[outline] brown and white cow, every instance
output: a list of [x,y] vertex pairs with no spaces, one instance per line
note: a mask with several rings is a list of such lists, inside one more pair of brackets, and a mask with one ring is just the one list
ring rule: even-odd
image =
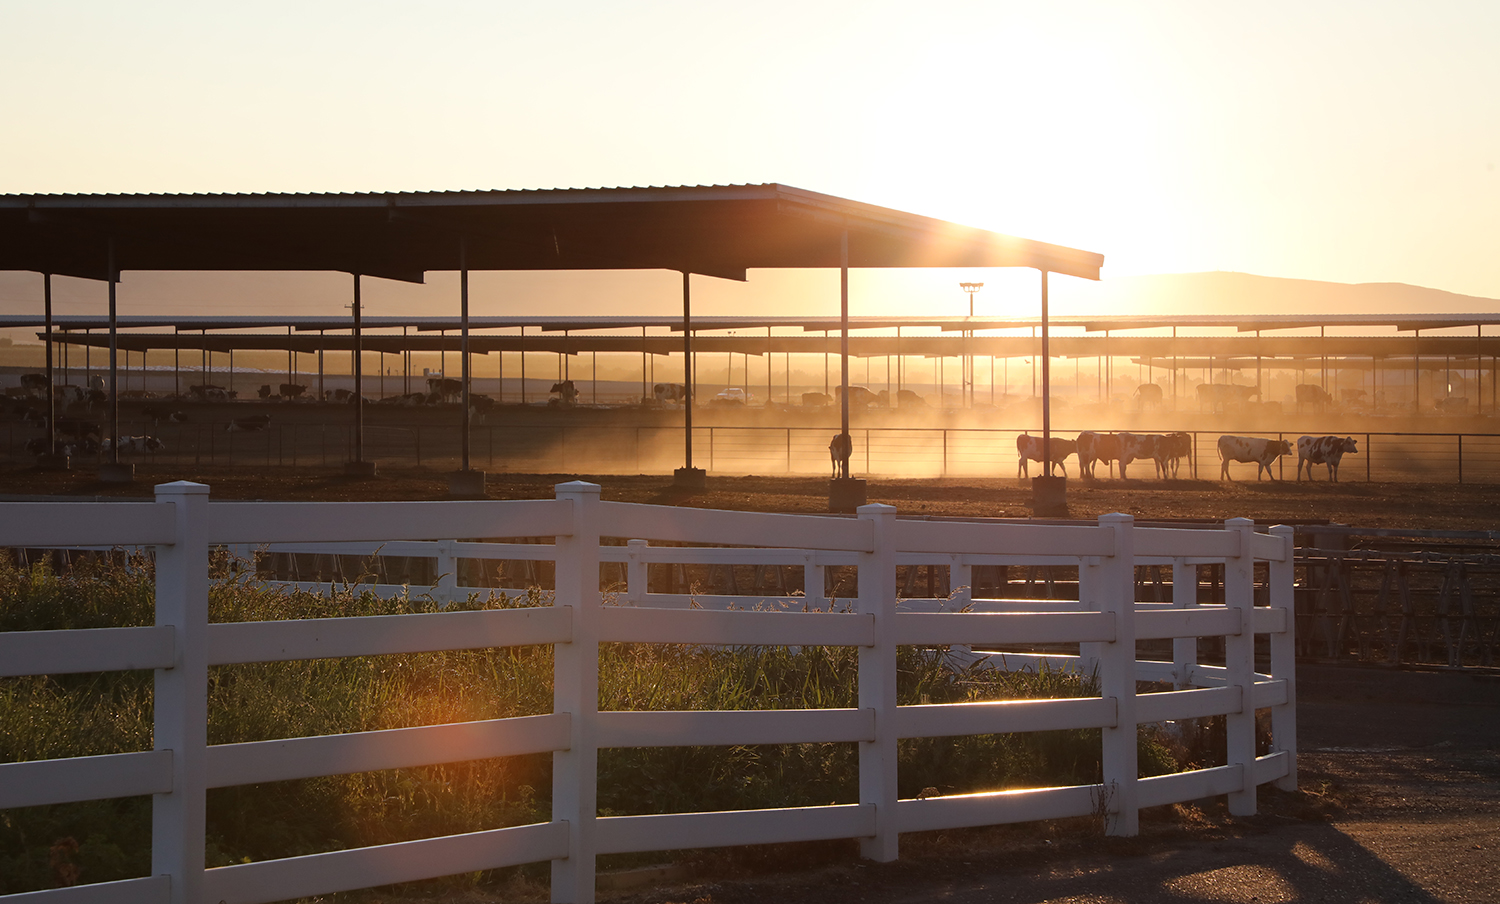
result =
[[1153,461],[1155,476],[1160,477],[1164,472],[1164,460],[1160,448],[1162,436],[1153,434],[1138,434],[1123,432],[1117,434],[1120,443],[1119,458],[1119,473],[1122,480],[1128,479],[1127,468],[1133,461],[1148,459]]
[[844,477],[846,480],[849,476],[849,462],[853,452],[852,438],[848,433],[840,433],[835,435],[829,444],[829,448],[833,471],[833,478]]
[[1257,482],[1261,479],[1262,471],[1276,479],[1269,469],[1280,457],[1292,453],[1291,445],[1288,441],[1263,438],[1228,435],[1221,435],[1218,441],[1218,453],[1221,460],[1221,479],[1232,480],[1228,466],[1231,462],[1257,463]]
[[[1029,477],[1029,461],[1043,462],[1043,438],[1031,436],[1023,433],[1016,440],[1018,455],[1018,478]],[[1050,461],[1062,468],[1063,476],[1067,475],[1064,459],[1077,451],[1077,441],[1053,436],[1050,440]],[[1051,467],[1044,467],[1044,473],[1050,474]]]
[[1299,437],[1297,444],[1298,462],[1297,480],[1300,481],[1304,464],[1306,464],[1308,480],[1313,481],[1312,465],[1322,463],[1327,465],[1329,477],[1332,482],[1337,482],[1339,464],[1344,454],[1357,452],[1357,444],[1353,438],[1328,435],[1316,437],[1306,435]]
[[1096,462],[1104,462],[1110,469],[1112,477],[1113,465],[1120,457],[1120,441],[1116,434],[1085,431],[1078,435],[1076,445],[1080,472],[1083,477],[1090,479],[1095,478],[1094,469]]
[[1163,389],[1158,383],[1142,383],[1136,387],[1132,394],[1136,399],[1139,410],[1144,410],[1148,408],[1158,408],[1162,405],[1164,396]]
[[1158,459],[1162,466],[1164,477],[1170,469],[1170,476],[1174,478],[1178,477],[1181,460],[1192,456],[1193,448],[1193,441],[1190,434],[1183,432],[1173,432],[1164,435],[1159,439],[1157,445]]

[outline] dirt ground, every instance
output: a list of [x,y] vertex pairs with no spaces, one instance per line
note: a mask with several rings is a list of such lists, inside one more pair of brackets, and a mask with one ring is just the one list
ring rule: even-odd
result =
[[[1500,529],[1500,485],[1484,484],[1239,481],[1175,480],[1090,481],[1068,480],[1069,518],[1091,519],[1108,512],[1127,512],[1142,520],[1250,518],[1260,523],[1330,521],[1366,527],[1485,530]],[[140,465],[134,484],[102,484],[93,468],[54,473],[30,468],[0,470],[0,496],[148,497],[155,483],[184,479],[207,483],[217,498],[281,500],[426,500],[447,498],[447,472],[417,468],[383,468],[375,479],[347,478],[336,468],[171,468]],[[491,474],[487,477],[487,496],[498,499],[550,497],[556,483],[579,479],[600,483],[606,500],[730,509],[814,513],[827,511],[828,480],[811,477],[711,477],[704,492],[674,490],[669,475]],[[868,501],[895,505],[902,514],[1018,518],[1030,517],[1030,485],[1011,478],[871,479],[868,485]]]
[[[1243,902],[1446,902],[1476,904],[1500,900],[1500,673],[1381,669],[1305,664],[1299,666],[1300,792],[1262,791],[1260,816],[1229,818],[1220,801],[1144,812],[1142,835],[1135,839],[1105,839],[1089,820],[902,837],[902,860],[892,864],[861,863],[850,846],[750,852],[643,874],[647,884],[600,894],[621,904],[739,904],[743,902],[1054,902],[1060,904]],[[1368,527],[1490,530],[1500,528],[1500,487],[1487,485],[1145,481],[1084,483],[1069,481],[1070,517],[1090,519],[1108,511],[1127,511],[1142,520],[1249,517],[1259,522],[1326,520]],[[376,479],[351,479],[334,470],[229,470],[157,471],[141,468],[134,485],[101,485],[92,472],[0,471],[0,499],[41,497],[149,497],[153,483],[184,479],[208,483],[217,498],[283,500],[447,499],[445,472],[384,469]],[[594,480],[609,500],[767,511],[825,512],[828,482],[816,478],[712,477],[703,493],[675,491],[668,476],[490,475],[487,494],[494,499],[551,497],[555,484],[575,479]],[[890,503],[906,514],[1029,517],[1030,488],[1012,479],[870,480],[868,501]],[[545,900],[544,890],[519,888],[497,896],[472,891],[444,899],[483,904],[505,900]],[[356,900],[410,903],[376,894]]]

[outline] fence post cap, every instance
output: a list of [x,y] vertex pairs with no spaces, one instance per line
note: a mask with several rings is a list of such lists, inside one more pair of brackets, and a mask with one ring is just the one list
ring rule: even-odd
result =
[[856,508],[856,513],[861,516],[871,516],[893,514],[897,513],[897,507],[886,504],[873,503],[860,506]]
[[176,481],[157,485],[153,488],[156,496],[184,495],[208,495],[210,491],[209,485],[188,481]]
[[1255,522],[1251,519],[1240,517],[1225,519],[1224,523],[1227,529],[1236,529],[1253,528]]
[[1129,523],[1134,521],[1134,516],[1128,513],[1113,512],[1113,513],[1101,514],[1098,518],[1099,523],[1103,524],[1110,523]]
[[558,495],[567,494],[587,494],[598,495],[602,492],[600,485],[584,481],[571,481],[555,485],[554,490]]

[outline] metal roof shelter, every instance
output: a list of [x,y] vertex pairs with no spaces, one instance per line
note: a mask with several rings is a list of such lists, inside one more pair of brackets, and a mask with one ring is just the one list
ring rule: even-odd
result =
[[[755,268],[840,268],[844,347],[844,382],[847,386],[848,268],[1027,267],[1041,271],[1044,336],[1049,272],[1098,279],[1103,255],[999,234],[778,184],[717,186],[345,194],[76,194],[0,195],[0,269],[43,272],[47,329],[51,333],[51,274],[109,281],[111,336],[117,332],[115,285],[124,270],[204,270],[339,271],[351,273],[356,387],[360,379],[360,281],[363,275],[421,283],[427,270],[460,271],[464,394],[468,394],[468,270],[668,269],[683,273],[684,349],[691,361],[690,277],[695,274],[742,280]],[[111,434],[119,433],[113,341],[111,347]],[[363,466],[362,405],[356,404],[355,465]],[[687,469],[691,473],[691,404],[687,404]],[[464,469],[468,471],[468,404],[464,404]],[[849,430],[846,392],[842,430]]]

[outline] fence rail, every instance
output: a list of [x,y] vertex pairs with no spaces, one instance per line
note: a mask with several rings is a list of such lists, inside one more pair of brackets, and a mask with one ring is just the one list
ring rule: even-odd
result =
[[[682,463],[682,428],[649,426],[477,426],[471,432],[471,464],[494,471],[604,473],[667,473]],[[141,428],[165,441],[164,451],[131,454],[132,459],[180,465],[290,467],[337,466],[353,457],[353,431],[348,424],[290,423],[251,433],[224,433],[223,424],[181,425]],[[871,428],[852,428],[852,468],[863,473],[914,476],[1007,476],[1018,467],[1015,440],[1023,430],[980,428]],[[1359,443],[1359,452],[1344,458],[1341,481],[1500,483],[1500,434],[1376,432],[1350,433]],[[712,472],[815,475],[831,469],[827,450],[831,427],[694,427],[695,462]],[[424,425],[408,427],[366,427],[364,449],[366,459],[404,466],[455,468],[460,462],[461,434],[458,427]],[[1182,477],[1218,480],[1217,439],[1224,431],[1192,431],[1192,452],[1183,464]],[[25,445],[43,434],[38,428],[10,425],[0,428],[0,462],[25,463],[35,458]],[[1295,434],[1245,430],[1242,434],[1291,440],[1295,451],[1275,465],[1279,480],[1296,467]],[[1255,464],[1231,463],[1231,476],[1245,480],[1255,474]],[[1136,463],[1133,478],[1155,478],[1150,463]],[[1057,430],[1055,435],[1073,438],[1077,430]],[[98,459],[98,454],[77,456],[80,463]]]
[[[593,900],[595,858],[600,854],[855,837],[869,860],[896,860],[900,833],[1104,813],[1110,834],[1134,835],[1140,808],[1224,793],[1234,814],[1255,813],[1258,784],[1296,788],[1292,529],[1278,526],[1262,536],[1243,518],[1214,531],[1136,527],[1128,515],[1105,515],[1093,526],[899,522],[891,506],[865,506],[856,519],[706,511],[601,502],[597,485],[560,484],[555,500],[469,503],[210,503],[207,486],[165,483],[139,519],[118,516],[122,503],[69,503],[26,508],[27,518],[0,518],[0,546],[34,546],[32,525],[45,522],[50,542],[76,535],[92,545],[155,545],[156,626],[144,628],[0,633],[0,658],[10,674],[46,674],[64,668],[155,668],[153,751],[0,765],[0,807],[153,794],[152,868],[150,877],[21,896],[27,902],[117,901],[251,904],[533,862],[551,862],[553,901]],[[538,716],[226,745],[207,744],[209,666],[217,664],[526,644],[552,644],[556,674],[552,713]],[[212,787],[544,751],[554,755],[550,822],[372,847],[205,869],[206,791]],[[382,543],[434,542],[441,555],[524,555],[552,564],[553,604],[529,608],[210,625],[207,613],[210,549],[215,546]],[[598,752],[602,747],[793,743],[858,742],[859,797],[854,804],[763,810],[600,817],[595,810]],[[844,645],[858,647],[858,706],[851,709],[736,712],[599,712],[599,645],[612,642],[736,645]],[[896,792],[897,742],[903,738],[1054,730],[1062,727],[1101,730],[1102,781],[1089,785],[902,800]],[[1094,698],[896,706],[896,647],[916,644],[1002,650],[987,657],[999,668],[1051,663],[1099,675],[1101,694]],[[817,568],[851,567],[858,573],[853,597],[813,612],[689,607],[646,586],[646,565],[759,557]],[[903,563],[944,561],[961,572],[978,564],[1067,564],[1077,572],[1078,598],[1043,612],[1035,602],[965,600],[963,612],[902,611],[897,578]],[[1225,766],[1140,780],[1136,756],[1139,723],[1225,716]],[[1200,604],[1197,581],[1174,581],[1171,603],[1138,603],[1137,565],[1166,563],[1182,576],[1205,560],[1223,566],[1223,603]],[[605,605],[600,566],[611,560],[635,576],[616,605]],[[1137,660],[1137,640],[1171,640],[1172,660]],[[1199,664],[1196,643],[1204,635],[1223,642],[1224,665]],[[1271,752],[1257,757],[1256,710],[1270,710]],[[543,543],[458,543],[452,536],[545,538]],[[1256,636],[1269,641],[1269,671],[1256,673]],[[1142,680],[1170,682],[1172,690],[1138,694]],[[1077,654],[1034,650],[1040,643],[1076,645]],[[721,545],[653,548],[652,541]],[[1257,562],[1266,574],[1257,606]]]

